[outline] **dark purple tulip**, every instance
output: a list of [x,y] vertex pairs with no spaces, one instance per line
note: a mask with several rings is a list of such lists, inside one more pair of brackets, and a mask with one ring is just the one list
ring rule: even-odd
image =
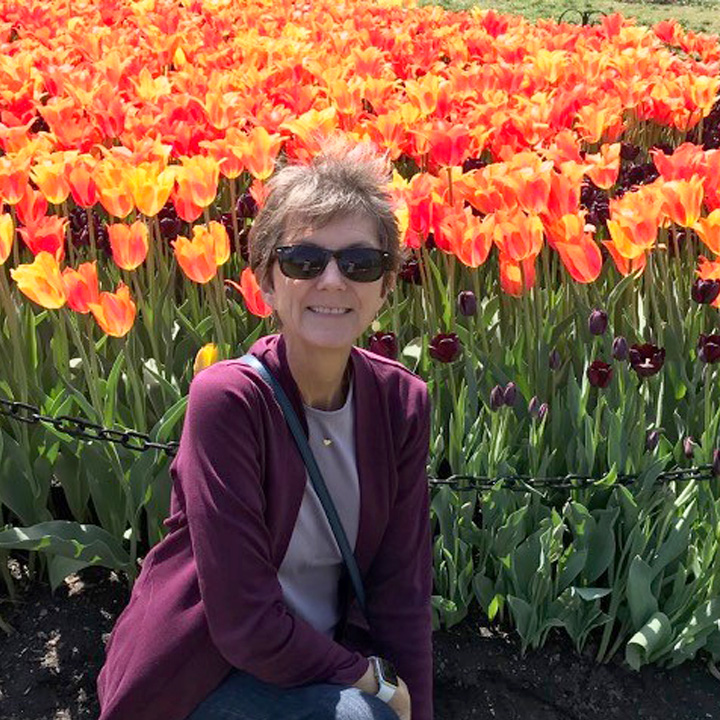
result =
[[697,445],[692,437],[688,436],[683,441],[683,451],[686,458],[691,459],[694,454],[694,450]]
[[479,169],[487,165],[487,162],[478,158],[466,158],[462,165],[462,170],[464,174],[473,170]]
[[517,390],[516,386],[514,382],[509,382],[503,390],[503,400],[504,404],[510,407],[514,406],[517,394]]
[[713,458],[712,467],[713,473],[716,477],[720,477],[720,450],[716,448],[713,452]]
[[628,161],[633,161],[638,155],[640,151],[640,148],[627,142],[622,142],[621,147],[621,159]]
[[720,334],[712,334],[708,335],[700,334],[697,347],[698,349],[698,355],[701,361],[712,364],[720,361]]
[[653,344],[649,343],[632,345],[629,351],[629,360],[632,367],[641,378],[651,376],[659,372],[664,363],[665,355],[665,348],[659,348]]
[[460,353],[461,348],[459,339],[455,333],[444,334],[440,333],[435,336],[431,341],[429,347],[429,353],[432,358],[443,363],[449,363],[456,359]]
[[608,324],[608,315],[604,310],[594,309],[590,314],[588,321],[588,325],[590,333],[597,336],[602,335],[606,332]]
[[661,434],[659,430],[655,429],[648,432],[646,436],[645,447],[648,452],[651,452],[655,450],[659,442],[660,436]]
[[555,371],[559,369],[562,362],[561,357],[557,349],[553,349],[549,354],[548,363],[551,370]]
[[420,263],[416,258],[412,258],[405,262],[399,271],[399,278],[406,282],[417,285],[422,285],[422,275],[420,267]]
[[248,189],[237,201],[236,206],[236,213],[239,218],[254,218],[258,210],[257,204]]
[[714,302],[720,293],[720,280],[704,280],[699,278],[694,281],[691,290],[691,296],[694,301],[701,304],[710,304]]
[[596,360],[591,363],[587,369],[587,376],[590,383],[593,387],[597,387],[603,389],[607,387],[612,379],[613,371],[612,366],[600,360]]
[[528,404],[528,413],[532,416],[537,416],[540,405],[539,400],[537,396],[533,396]]
[[622,336],[618,336],[613,340],[611,353],[614,359],[621,361],[627,360],[628,355],[628,344],[626,339]]
[[461,315],[468,317],[475,316],[477,312],[477,299],[475,295],[472,291],[463,291],[458,294],[457,301],[458,310]]
[[393,332],[389,332],[379,331],[370,336],[368,346],[369,350],[374,353],[393,360],[397,359],[398,353],[397,338]]
[[542,403],[539,408],[538,413],[538,418],[541,422],[545,419],[548,414],[549,410],[549,407],[547,403]]
[[490,408],[493,412],[497,410],[504,405],[504,391],[501,385],[497,385],[492,388],[490,395]]

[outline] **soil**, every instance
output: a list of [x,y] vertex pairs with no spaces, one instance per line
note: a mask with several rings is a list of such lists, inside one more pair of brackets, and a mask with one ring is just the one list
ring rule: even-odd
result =
[[[671,671],[649,667],[636,674],[618,660],[605,665],[595,664],[590,652],[578,656],[563,635],[554,636],[541,650],[521,656],[515,636],[490,627],[478,614],[472,614],[456,627],[434,633],[436,720],[516,720],[611,720],[616,718],[650,720],[720,720],[720,684],[700,662],[687,663]],[[129,598],[127,581],[111,571],[98,567],[88,568],[67,579],[53,594],[46,582],[28,582],[25,569],[11,556],[10,567],[17,580],[18,604],[2,599],[0,606],[0,720],[89,720],[99,716],[94,685],[104,657],[104,641]]]

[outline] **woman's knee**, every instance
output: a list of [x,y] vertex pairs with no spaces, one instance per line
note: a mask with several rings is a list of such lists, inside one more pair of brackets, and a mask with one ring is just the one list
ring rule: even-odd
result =
[[335,715],[327,720],[398,720],[397,714],[383,701],[356,688],[347,688],[340,693],[340,697],[335,709]]

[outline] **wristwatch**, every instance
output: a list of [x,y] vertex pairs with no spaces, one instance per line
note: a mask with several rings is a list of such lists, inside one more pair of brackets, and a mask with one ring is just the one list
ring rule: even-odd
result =
[[370,656],[368,659],[372,664],[375,676],[378,682],[379,690],[375,696],[387,704],[391,700],[399,686],[397,672],[393,664],[389,661],[383,658],[376,656]]

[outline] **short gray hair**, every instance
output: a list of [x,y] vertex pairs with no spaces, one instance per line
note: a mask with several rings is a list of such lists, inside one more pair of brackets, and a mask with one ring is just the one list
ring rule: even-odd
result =
[[[400,232],[387,185],[392,174],[388,157],[379,155],[369,143],[350,144],[346,141],[334,140],[328,142],[310,164],[288,164],[277,171],[268,184],[268,195],[249,232],[249,249],[250,267],[259,284],[272,284],[271,277],[276,248],[293,236],[308,229],[318,229],[341,217],[359,215],[368,217],[374,221],[381,248],[391,254],[393,271],[397,272],[408,254],[400,248]],[[383,278],[382,294],[388,291],[388,272]],[[273,313],[277,325],[280,319]]]

